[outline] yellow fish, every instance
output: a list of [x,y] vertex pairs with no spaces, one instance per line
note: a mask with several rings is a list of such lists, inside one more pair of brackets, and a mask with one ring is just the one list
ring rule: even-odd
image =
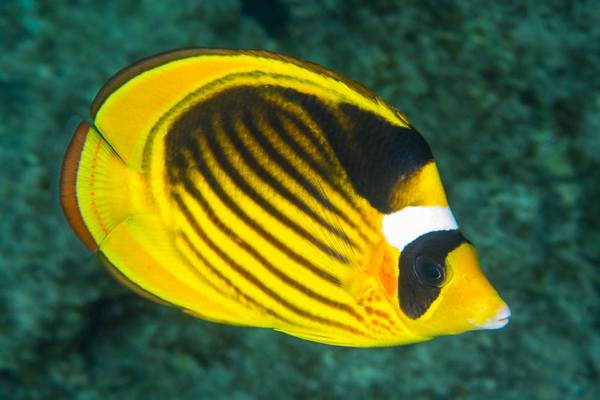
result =
[[203,319],[230,324],[271,328],[308,340],[344,346],[383,346],[420,342],[436,336],[505,326],[510,316],[509,308],[482,274],[474,247],[459,231],[447,201],[430,148],[406,117],[362,86],[320,66],[270,52],[188,49],[157,55],[126,68],[109,80],[92,102],[93,123],[81,122],[66,152],[61,175],[61,199],[64,212],[77,235],[117,279],[139,294]]

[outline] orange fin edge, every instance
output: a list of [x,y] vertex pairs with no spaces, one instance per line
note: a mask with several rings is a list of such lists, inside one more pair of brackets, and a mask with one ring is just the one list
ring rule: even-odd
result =
[[98,246],[87,227],[82,217],[78,203],[76,186],[80,160],[82,151],[91,125],[85,122],[81,122],[76,129],[66,151],[61,170],[60,179],[60,199],[61,205],[68,222],[79,238],[89,250],[95,251]]

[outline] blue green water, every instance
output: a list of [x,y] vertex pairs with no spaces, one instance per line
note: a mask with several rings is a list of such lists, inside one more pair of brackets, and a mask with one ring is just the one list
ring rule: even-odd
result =
[[[600,5],[599,1],[489,2],[484,6],[481,1],[235,0],[159,2],[155,1],[3,0],[0,11],[0,399],[596,399],[600,391],[600,52]],[[108,76],[139,58],[170,49],[189,46],[269,49],[319,63],[366,85],[409,116],[433,147],[452,206],[465,234],[477,245],[487,275],[510,305],[514,314],[509,328],[493,332],[475,332],[412,346],[381,349],[346,349],[310,343],[265,330],[236,328],[208,323],[141,299],[113,281],[70,232],[56,200],[58,169],[75,121],[89,115],[89,104]]]

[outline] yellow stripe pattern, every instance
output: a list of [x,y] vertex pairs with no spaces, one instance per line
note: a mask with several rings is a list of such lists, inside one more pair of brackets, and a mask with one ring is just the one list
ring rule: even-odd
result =
[[[177,232],[177,249],[214,285],[249,309],[269,319],[274,327],[284,330],[289,326],[306,331],[314,330],[336,337],[343,335],[370,341],[374,339],[373,325],[367,324],[368,312],[358,307],[343,285],[345,277],[368,253],[369,244],[379,238],[376,218],[369,220],[359,207],[368,208],[349,188],[339,175],[340,167],[327,143],[322,140],[324,133],[319,131],[318,123],[297,110],[280,109],[275,99],[282,101],[276,86],[252,101],[253,105],[236,112],[228,102],[235,102],[246,95],[253,96],[257,90],[243,86],[222,91],[190,108],[170,127],[167,136],[166,172],[171,199],[178,211],[173,224]],[[317,157],[311,138],[323,149]]]
[[[327,127],[310,106],[313,101],[342,127],[349,123],[338,111],[337,104],[348,103],[375,114],[394,125],[407,127],[404,117],[374,97],[369,97],[335,78],[280,59],[239,54],[191,57],[170,62],[145,72],[126,82],[106,99],[96,114],[96,124],[129,167],[141,173],[146,186],[148,212],[156,216],[173,248],[168,261],[171,274],[201,293],[205,290],[223,299],[229,313],[222,320],[234,324],[231,315],[245,315],[241,324],[272,327],[304,338],[343,345],[362,346],[386,345],[424,340],[408,330],[402,322],[395,297],[389,298],[372,272],[375,249],[382,249],[381,214],[355,193],[327,138]],[[201,305],[169,298],[168,302],[180,306],[192,314],[203,316]],[[362,274],[361,285],[350,290],[352,281]],[[197,276],[193,280],[181,279],[183,272]],[[303,102],[294,102],[295,96],[302,96]]]

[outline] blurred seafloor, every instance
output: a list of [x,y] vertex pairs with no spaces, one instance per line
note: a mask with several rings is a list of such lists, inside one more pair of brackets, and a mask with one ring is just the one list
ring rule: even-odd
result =
[[[600,389],[600,1],[491,2],[463,1],[253,0],[177,1],[62,1],[3,0],[0,9],[0,399],[494,399],[596,399]],[[436,154],[453,208],[467,235],[477,244],[488,276],[512,307],[514,316],[509,329],[442,338],[420,345],[382,349],[345,349],[310,343],[265,330],[236,328],[207,323],[141,299],[115,283],[83,248],[64,221],[57,204],[57,171],[76,119],[87,116],[91,99],[110,75],[136,59],[161,51],[186,46],[270,49],[323,64],[365,84],[409,116],[427,138]]]

